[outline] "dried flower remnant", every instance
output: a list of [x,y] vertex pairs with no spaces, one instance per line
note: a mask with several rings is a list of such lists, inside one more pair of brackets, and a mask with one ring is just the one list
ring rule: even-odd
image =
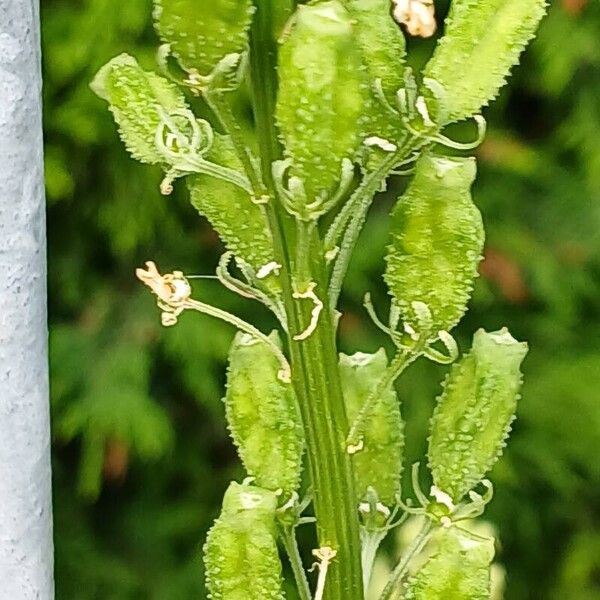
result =
[[146,270],[140,268],[136,270],[136,276],[151,289],[158,299],[157,303],[163,312],[161,316],[161,321],[164,326],[171,326],[176,324],[178,316],[182,313],[185,308],[185,303],[190,299],[191,293],[191,287],[188,281],[184,276],[182,272],[178,271],[162,276],[159,272],[154,262],[148,261],[146,264]]
[[393,13],[395,20],[399,23],[405,25],[409,34],[413,36],[417,36],[425,38],[430,37],[434,34],[437,28],[437,24],[435,18],[435,8],[433,0],[392,0],[395,7]]

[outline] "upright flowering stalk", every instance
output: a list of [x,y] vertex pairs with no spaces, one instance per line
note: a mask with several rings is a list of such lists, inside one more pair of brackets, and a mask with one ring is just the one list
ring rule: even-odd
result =
[[[506,331],[475,333],[472,350],[462,358],[451,332],[467,311],[485,241],[482,218],[471,193],[477,162],[467,154],[483,140],[486,124],[480,112],[497,94],[544,14],[545,0],[454,0],[432,57],[419,74],[407,67],[405,36],[431,37],[439,29],[433,0],[323,0],[300,4],[287,0],[155,0],[154,17],[162,44],[158,53],[159,73],[143,70],[132,56],[119,55],[101,69],[91,87],[108,104],[131,156],[165,171],[160,191],[168,196],[179,178],[185,178],[192,205],[211,222],[226,247],[215,275],[225,287],[270,309],[279,329],[268,334],[233,314],[197,299],[189,277],[177,270],[163,275],[152,261],[136,273],[155,295],[164,326],[176,326],[183,311],[194,310],[228,322],[237,331],[230,351],[224,407],[229,429],[248,478],[231,484],[204,547],[207,587],[214,600],[284,598],[279,542],[287,555],[301,600],[364,600],[379,545],[393,526],[416,514],[423,526],[391,573],[380,599],[488,600],[493,540],[470,534],[458,524],[481,515],[492,496],[492,484],[485,478],[505,444],[516,409],[526,348]],[[389,316],[383,320],[366,293],[365,311],[391,342],[392,352],[340,354],[337,349],[338,300],[351,257],[375,194],[396,176],[413,176],[392,211],[384,277],[390,296]],[[412,466],[414,500],[404,501],[399,484],[404,465],[404,425],[394,382],[417,359],[452,365],[432,418],[429,442],[430,492],[420,490],[418,465]],[[473,120],[479,133],[473,143],[459,143],[443,135],[446,125],[465,119]],[[296,527],[314,524],[311,553],[315,562],[308,576],[296,540]],[[252,124],[240,119],[245,102]],[[191,110],[203,103],[205,119]]]

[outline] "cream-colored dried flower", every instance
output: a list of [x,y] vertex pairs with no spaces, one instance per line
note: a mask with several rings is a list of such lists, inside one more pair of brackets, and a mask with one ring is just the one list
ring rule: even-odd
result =
[[391,0],[395,6],[393,13],[395,20],[399,23],[405,25],[407,30],[410,35],[424,37],[424,38],[431,37],[435,32],[437,28],[437,24],[435,18],[435,11],[434,0]]
[[146,269],[138,268],[136,271],[136,275],[144,284],[148,286],[157,297],[157,303],[162,312],[161,318],[163,326],[171,326],[176,324],[178,317],[185,308],[185,304],[189,301],[191,294],[191,286],[181,271],[176,271],[169,274],[161,275],[158,270],[154,262],[148,261],[146,264]]

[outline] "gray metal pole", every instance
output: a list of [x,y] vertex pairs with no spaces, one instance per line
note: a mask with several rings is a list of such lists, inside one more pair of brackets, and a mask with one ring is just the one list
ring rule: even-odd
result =
[[47,351],[46,275],[46,249],[42,149],[39,11],[38,0],[0,0],[0,600],[49,600],[53,598],[53,565]]

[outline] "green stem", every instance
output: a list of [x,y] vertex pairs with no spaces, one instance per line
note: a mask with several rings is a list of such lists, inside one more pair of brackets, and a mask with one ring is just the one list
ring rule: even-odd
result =
[[300,600],[311,600],[311,594],[309,584],[304,569],[298,547],[295,532],[295,526],[284,526],[282,529],[281,538],[290,562],[294,576],[298,593]]
[[394,569],[390,578],[379,599],[380,600],[395,600],[401,597],[399,588],[402,580],[408,571],[409,566],[411,561],[417,554],[421,552],[429,540],[431,532],[433,528],[433,523],[427,518],[419,533],[414,539],[403,555],[399,563]]
[[273,200],[265,206],[273,237],[276,260],[282,265],[281,276],[284,300],[290,331],[289,342],[293,381],[300,407],[305,435],[309,470],[313,490],[319,547],[329,546],[336,551],[336,556],[328,571],[324,600],[363,600],[360,543],[354,479],[349,456],[345,451],[344,441],[347,422],[339,375],[335,331],[327,299],[327,285],[322,242],[315,227],[311,229],[310,277],[316,285],[316,292],[325,304],[316,329],[306,340],[294,341],[294,336],[305,330],[311,318],[311,303],[293,298],[295,275],[291,267],[295,241],[294,224],[275,197],[270,164],[280,156],[274,119],[276,88],[276,49],[272,34],[272,0],[254,0],[257,7],[250,42],[250,55],[254,110],[263,175]]

